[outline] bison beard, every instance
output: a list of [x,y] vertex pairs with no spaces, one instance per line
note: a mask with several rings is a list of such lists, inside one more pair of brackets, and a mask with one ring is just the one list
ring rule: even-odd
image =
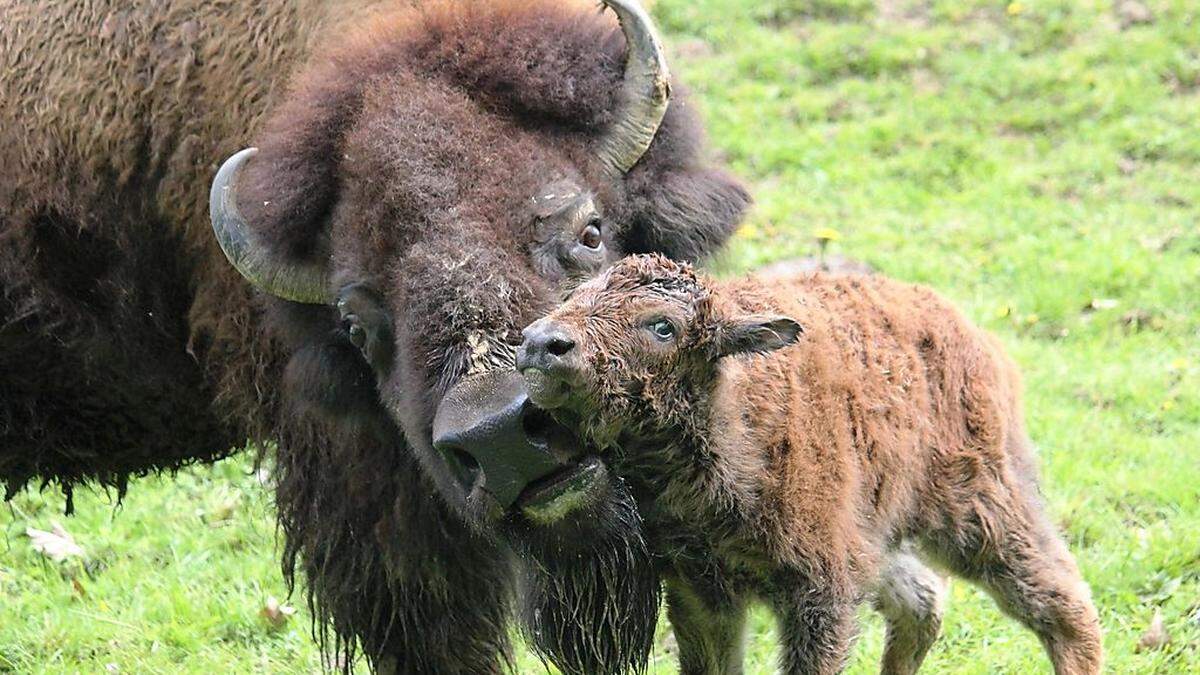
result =
[[[427,497],[432,488],[409,453],[391,442],[396,431],[382,414],[341,425],[337,436],[325,437],[319,419],[327,413],[310,405],[290,412],[296,422],[288,427],[291,435],[281,439],[277,493],[280,522],[284,534],[283,569],[290,586],[294,586],[300,571],[307,577],[308,604],[313,616],[313,632],[325,654],[334,654],[347,673],[359,648],[377,670],[400,672],[492,672],[480,666],[509,653],[505,609],[511,601],[511,569],[503,553],[474,534],[469,527],[449,515],[443,503]],[[420,630],[426,650],[405,649],[405,639]],[[376,520],[364,515],[390,511],[409,515],[405,518]],[[452,591],[457,588],[471,588],[470,598]]]
[[644,537],[643,521],[636,502],[626,484],[618,479],[608,488],[608,495],[590,509],[581,509],[551,528],[530,528],[515,524],[512,538],[524,560],[523,627],[537,654],[570,675],[605,675],[645,671],[652,646],[661,597],[661,580]]

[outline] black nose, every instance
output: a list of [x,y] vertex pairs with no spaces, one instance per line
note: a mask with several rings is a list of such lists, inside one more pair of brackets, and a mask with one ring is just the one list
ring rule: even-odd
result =
[[531,324],[522,331],[523,341],[517,356],[517,368],[521,371],[531,368],[537,368],[548,372],[556,368],[572,353],[577,343],[563,326],[545,317]]
[[513,504],[525,486],[563,466],[545,435],[545,414],[530,403],[523,380],[516,371],[499,371],[471,377],[454,386],[443,399],[436,413],[433,428],[434,448],[441,454],[464,493],[469,495],[478,490],[491,494],[502,508],[506,508]]

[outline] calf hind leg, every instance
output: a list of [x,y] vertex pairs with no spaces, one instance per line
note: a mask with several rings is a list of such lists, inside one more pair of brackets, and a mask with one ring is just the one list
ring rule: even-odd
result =
[[909,675],[916,673],[940,631],[947,585],[944,577],[930,569],[912,554],[903,550],[893,554],[886,565],[874,590],[874,606],[884,616],[886,623],[886,639],[881,671],[885,675]]
[[1100,672],[1102,664],[1101,632],[1097,613],[1090,596],[1090,592],[1065,544],[1055,532],[1038,505],[1018,494],[1009,493],[1008,498],[991,501],[983,497],[977,498],[968,523],[960,522],[954,532],[943,532],[929,539],[930,550],[956,573],[978,584],[990,593],[1006,613],[1020,621],[1036,633],[1045,647],[1058,675],[1085,675]]

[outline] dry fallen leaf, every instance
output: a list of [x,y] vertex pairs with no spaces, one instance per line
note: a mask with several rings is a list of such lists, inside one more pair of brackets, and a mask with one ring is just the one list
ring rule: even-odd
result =
[[1084,312],[1098,311],[1116,308],[1120,302],[1114,299],[1102,298],[1093,298],[1084,308]]
[[1153,14],[1149,8],[1142,2],[1138,0],[1124,0],[1116,5],[1116,13],[1121,27],[1125,29],[1135,25],[1147,24],[1152,23],[1154,19]]
[[1150,625],[1140,638],[1137,647],[1137,651],[1154,650],[1159,649],[1168,644],[1171,638],[1165,628],[1160,609],[1156,608]]
[[80,598],[87,598],[87,593],[85,588],[79,580],[75,578],[72,578],[71,581],[73,588]]
[[30,537],[33,549],[57,562],[61,562],[72,557],[83,557],[85,553],[84,549],[74,541],[73,537],[57,522],[52,522],[52,528],[49,532],[29,527],[26,531],[26,535]]
[[264,618],[274,627],[282,627],[297,610],[293,607],[280,603],[275,597],[271,596],[267,600],[261,612]]
[[1183,233],[1181,229],[1172,229],[1158,236],[1146,236],[1138,238],[1140,245],[1147,250],[1156,253],[1161,253],[1172,247],[1181,237]]

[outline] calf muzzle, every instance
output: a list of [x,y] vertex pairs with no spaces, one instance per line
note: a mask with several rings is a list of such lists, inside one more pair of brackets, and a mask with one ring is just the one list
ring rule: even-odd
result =
[[571,367],[577,353],[575,340],[565,327],[547,318],[543,318],[531,324],[522,331],[523,341],[518,350],[517,361],[517,370],[524,371],[532,368],[553,374]]
[[551,409],[564,405],[568,401],[582,362],[576,341],[569,330],[564,326],[548,318],[543,318],[531,324],[522,331],[523,341],[517,351],[516,367],[525,378],[527,389],[535,403],[542,408]]

